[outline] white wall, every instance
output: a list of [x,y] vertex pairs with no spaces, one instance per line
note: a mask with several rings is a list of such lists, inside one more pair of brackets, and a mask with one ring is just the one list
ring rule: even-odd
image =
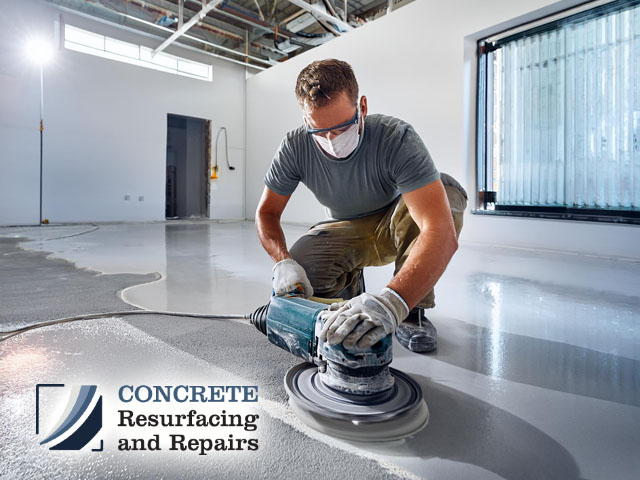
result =
[[[213,65],[213,82],[206,82],[126,64],[64,49],[57,50],[55,59],[45,70],[45,110],[43,217],[53,222],[164,220],[167,114],[172,113],[212,120],[213,134],[221,125],[228,128],[230,162],[237,167],[233,173],[224,167],[211,191],[211,218],[221,219],[244,218],[243,205],[245,125],[245,68],[178,47],[170,47],[166,52]],[[23,48],[24,39],[36,34],[52,37],[55,19],[122,40],[154,47],[159,41],[60,11],[42,1],[30,0],[0,0],[0,9],[6,21],[0,31],[0,225],[37,224],[39,195],[39,70],[24,59]],[[123,200],[128,193],[130,201]]]
[[[474,121],[475,111],[475,41],[481,37],[580,3],[572,0],[555,3],[549,0],[494,0],[490,1],[460,0],[445,2],[437,0],[417,0],[389,15],[308,52],[247,79],[247,165],[246,216],[252,219],[263,187],[263,176],[283,135],[301,123],[301,115],[293,94],[297,73],[311,61],[324,58],[340,58],[352,64],[359,81],[361,93],[368,96],[369,111],[394,115],[411,122],[424,140],[440,170],[451,174],[464,184],[471,198],[475,197]],[[640,227],[537,219],[501,218],[473,215],[467,212],[461,240],[557,250],[566,250],[633,257],[640,257]],[[307,224],[325,218],[324,211],[306,188],[300,186],[283,214],[283,221]]]

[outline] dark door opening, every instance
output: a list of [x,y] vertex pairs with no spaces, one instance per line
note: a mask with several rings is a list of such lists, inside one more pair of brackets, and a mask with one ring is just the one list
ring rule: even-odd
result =
[[166,180],[166,208],[165,215],[167,219],[198,218],[209,218],[210,130],[210,120],[171,114],[167,116]]

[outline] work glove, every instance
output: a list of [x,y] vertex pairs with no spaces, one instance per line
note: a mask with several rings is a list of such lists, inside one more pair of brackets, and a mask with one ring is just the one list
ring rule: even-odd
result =
[[342,343],[345,348],[350,349],[357,347],[363,349],[369,348],[386,336],[394,332],[399,323],[405,319],[409,312],[408,306],[399,294],[387,287],[378,295],[364,293],[347,301],[333,304],[322,314],[324,322],[319,338],[331,345]]
[[313,295],[313,289],[303,267],[290,257],[275,264],[272,271],[273,277],[273,292],[275,296],[281,296],[298,291],[302,286],[304,298],[308,298]]

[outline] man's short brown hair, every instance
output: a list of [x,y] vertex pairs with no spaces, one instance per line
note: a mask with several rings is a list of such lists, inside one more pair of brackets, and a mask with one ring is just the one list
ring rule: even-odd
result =
[[358,84],[351,66],[346,62],[335,59],[326,59],[311,63],[302,70],[298,76],[295,89],[296,97],[301,107],[307,106],[313,108],[323,107],[342,92],[346,92],[355,106],[358,100]]

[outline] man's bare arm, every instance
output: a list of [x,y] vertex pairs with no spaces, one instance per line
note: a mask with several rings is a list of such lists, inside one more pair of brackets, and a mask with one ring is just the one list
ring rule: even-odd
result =
[[280,195],[265,187],[260,201],[256,211],[256,225],[259,238],[264,248],[270,256],[276,263],[287,258],[291,258],[287,248],[285,237],[280,224],[280,219],[283,211],[291,196],[291,195],[286,196]]
[[420,229],[420,233],[404,265],[391,281],[388,286],[401,295],[410,309],[416,306],[421,299],[434,287],[458,247],[454,224],[443,183],[439,180],[411,192],[402,195],[411,216]]

